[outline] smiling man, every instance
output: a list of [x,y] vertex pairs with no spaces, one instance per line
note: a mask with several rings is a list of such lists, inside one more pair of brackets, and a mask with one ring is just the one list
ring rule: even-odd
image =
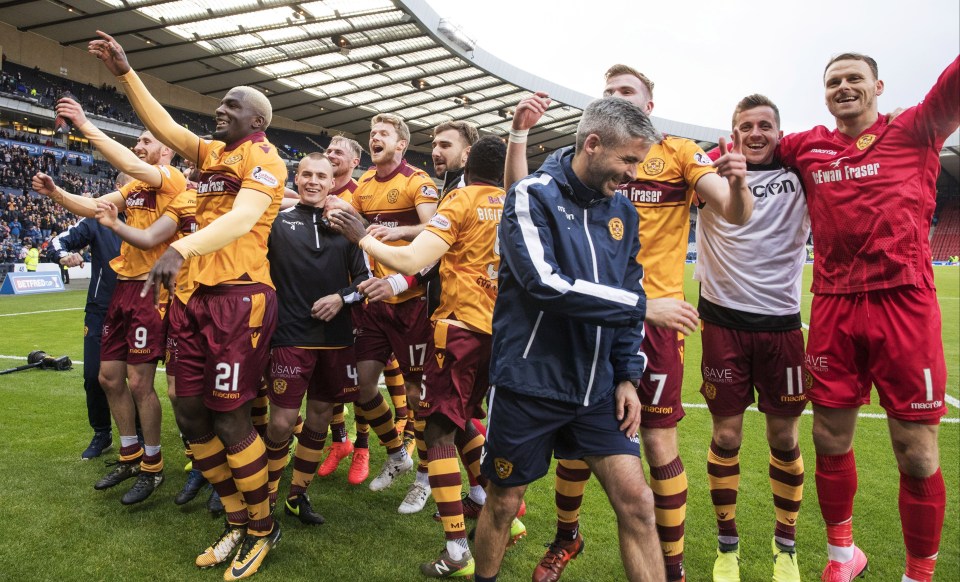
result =
[[615,195],[620,184],[635,179],[638,165],[660,136],[642,109],[622,99],[605,98],[588,104],[578,127],[575,147],[554,152],[537,172],[515,183],[506,197],[497,246],[502,254],[498,276],[498,296],[493,315],[488,434],[480,468],[488,481],[487,500],[476,530],[476,581],[496,580],[511,526],[528,484],[548,473],[552,457],[582,461],[600,480],[617,516],[621,556],[629,580],[664,580],[665,574],[654,522],[654,497],[644,478],[636,433],[641,419],[637,387],[645,365],[640,349],[644,334],[643,320],[685,333],[697,327],[696,311],[689,304],[674,298],[647,300],[641,283],[644,271],[639,262],[638,216],[627,197]]
[[856,53],[844,53],[829,60],[823,75],[826,106],[837,122],[834,130],[822,126],[783,138],[779,151],[783,162],[798,169],[806,189],[816,247],[810,329],[806,354],[804,383],[814,410],[813,440],[816,451],[816,480],[821,513],[827,525],[828,561],[822,579],[828,582],[847,582],[867,569],[867,557],[853,542],[852,515],[857,483],[857,469],[852,444],[859,408],[870,401],[870,387],[875,384],[887,421],[900,476],[899,506],[907,558],[903,581],[928,582],[933,578],[945,509],[945,485],[939,465],[938,432],[940,418],[945,414],[946,371],[941,332],[941,316],[935,289],[928,236],[936,203],[936,179],[940,170],[939,153],[947,137],[960,126],[960,58],[952,61],[920,104],[903,112],[892,121],[878,114],[877,98],[884,90],[875,59]]
[[216,488],[227,511],[227,525],[219,538],[195,559],[198,567],[209,567],[223,562],[240,546],[224,576],[226,580],[245,578],[256,573],[270,549],[280,539],[280,527],[271,514],[268,497],[266,448],[251,422],[250,409],[268,360],[270,340],[276,325],[276,296],[267,261],[267,238],[285,192],[286,167],[264,134],[273,114],[268,99],[252,87],[234,87],[223,97],[215,113],[216,125],[212,140],[205,140],[176,123],[151,94],[130,66],[121,47],[111,36],[98,31],[100,38],[91,42],[88,49],[115,75],[140,118],[154,134],[201,169],[197,185],[196,232],[172,243],[152,268],[141,293],[145,295],[152,287],[174,290],[178,273],[185,259],[195,257],[197,289],[187,301],[182,335],[178,338],[177,419],[195,454],[194,464]]
[[[370,483],[370,490],[379,491],[392,485],[396,477],[412,469],[413,462],[405,447],[387,405],[377,387],[378,377],[393,354],[397,359],[409,393],[419,390],[430,332],[427,304],[423,288],[412,286],[413,280],[375,261],[373,269],[374,276],[358,287],[368,300],[353,313],[357,333],[357,352],[360,392],[359,405],[366,419],[387,449],[388,457],[380,473]],[[435,212],[438,195],[435,185],[426,173],[407,164],[403,157],[410,139],[409,128],[400,117],[389,114],[378,114],[372,118],[368,149],[375,167],[364,173],[354,194],[351,208],[369,224],[368,230],[371,235],[394,246],[405,246],[418,235]]]
[[298,518],[303,524],[320,525],[325,521],[312,507],[307,490],[319,466],[334,403],[354,402],[358,396],[356,362],[352,322],[349,305],[362,299],[355,287],[370,275],[359,248],[325,225],[322,219],[324,203],[334,184],[334,171],[329,159],[321,153],[311,153],[300,160],[295,180],[301,199],[297,205],[278,214],[268,241],[271,277],[277,283],[279,311],[277,329],[273,337],[268,378],[268,393],[271,403],[265,441],[268,453],[269,487],[272,502],[277,497],[279,481],[287,463],[291,437],[304,397],[307,401],[305,422],[294,454],[292,482],[284,504],[285,512]]
[[[635,176],[618,190],[631,201],[640,219],[638,259],[645,269],[644,288],[648,297],[683,299],[683,273],[688,242],[690,206],[702,202],[716,209],[729,222],[742,225],[750,216],[753,198],[746,185],[746,162],[738,147],[712,162],[695,141],[667,135],[660,143],[653,144],[647,157],[637,167]],[[647,327],[641,349],[648,364],[638,387],[642,408],[640,436],[650,471],[661,543],[668,581],[683,580],[684,529],[687,491],[686,471],[680,457],[677,426],[685,415],[681,401],[685,340],[677,330]],[[565,567],[584,547],[584,539],[579,527],[579,512],[590,471],[585,462],[567,458],[559,461],[556,476],[557,533],[534,573],[534,582],[556,582]],[[539,93],[520,100],[513,119],[505,175],[507,185],[526,174],[526,136],[550,104],[548,95]],[[626,99],[650,115],[654,111],[653,81],[629,65],[615,64],[606,71],[603,95]]]
[[[732,126],[741,135],[747,164],[747,182],[754,197],[753,214],[743,226],[729,223],[710,204],[701,208],[697,225],[698,256],[694,277],[701,282],[698,309],[702,322],[702,392],[712,416],[713,431],[708,456],[708,480],[718,526],[718,551],[713,570],[713,582],[739,582],[740,554],[736,515],[740,474],[739,451],[743,436],[743,415],[757,391],[760,411],[766,415],[766,437],[770,448],[769,473],[776,518],[772,546],[774,582],[798,582],[800,578],[796,556],[795,533],[805,473],[798,443],[798,423],[807,401],[800,372],[803,364],[803,338],[800,315],[801,278],[810,228],[804,191],[798,176],[775,162],[774,153],[781,137],[780,114],[775,104],[763,95],[751,95],[741,100],[735,108]],[[723,153],[718,149],[711,152],[713,158]]]
[[[121,246],[120,255],[110,262],[118,281],[104,320],[100,351],[100,379],[120,435],[121,445],[118,465],[93,486],[99,490],[110,488],[131,477],[137,476],[136,484],[120,499],[124,505],[143,502],[164,480],[160,442],[161,424],[161,409],[154,385],[157,362],[163,358],[165,343],[163,319],[167,297],[158,298],[156,307],[150,298],[141,298],[140,291],[149,270],[167,248],[166,244],[144,251],[125,242]],[[99,198],[126,212],[127,221],[132,227],[146,228],[162,216],[167,206],[185,188],[186,178],[170,164],[175,152],[163,144],[149,131],[143,131],[132,151],[105,135],[88,120],[79,104],[71,99],[60,99],[56,107],[57,114],[71,121],[97,148],[112,165],[135,179],[118,190]],[[68,193],[56,186],[50,177],[40,173],[33,178],[33,188],[76,214],[92,218],[97,214],[97,200]],[[138,440],[136,422],[138,414],[143,432],[143,447]]]

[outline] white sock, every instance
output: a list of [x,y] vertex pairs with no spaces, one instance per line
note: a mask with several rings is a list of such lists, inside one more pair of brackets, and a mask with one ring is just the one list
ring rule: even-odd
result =
[[469,497],[478,504],[481,505],[485,504],[486,496],[485,490],[481,486],[478,485],[470,487]]
[[407,456],[405,448],[401,448],[398,452],[394,453],[388,455],[391,460],[396,461],[402,461]]
[[452,560],[457,561],[461,560],[465,553],[469,552],[469,549],[466,538],[458,538],[460,539],[446,541],[446,547],[448,554]]
[[147,456],[154,456],[160,453],[161,447],[160,445],[144,445],[144,451]]
[[909,577],[905,574],[904,574],[902,578],[901,582],[919,582]]
[[138,443],[138,438],[136,435],[130,436],[125,436],[121,435],[120,438],[122,447],[132,446]]
[[844,547],[828,544],[828,559],[831,560],[843,563],[852,560],[854,555],[853,545]]
[[425,486],[425,487],[430,488],[429,479],[429,472],[423,472],[417,471],[416,473],[415,482]]

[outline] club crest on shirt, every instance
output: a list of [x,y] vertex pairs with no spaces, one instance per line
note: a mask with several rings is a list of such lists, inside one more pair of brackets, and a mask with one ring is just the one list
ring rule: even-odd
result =
[[659,158],[652,158],[644,162],[643,168],[645,173],[651,176],[658,175],[663,171],[665,167],[665,163],[663,159]]
[[513,468],[513,464],[505,459],[501,458],[496,458],[494,461],[494,467],[496,472],[498,476],[501,480],[508,478],[512,473]]
[[872,134],[864,134],[858,139],[856,143],[856,147],[861,151],[866,149],[876,140],[876,136]]
[[287,382],[283,379],[274,379],[272,388],[275,394],[282,395],[286,391],[287,387]]
[[387,199],[388,203],[393,204],[397,202],[399,195],[399,190],[395,188],[390,190],[387,194]]
[[227,165],[231,165],[240,162],[243,158],[242,154],[235,154],[225,159],[223,163]]
[[711,400],[715,399],[716,395],[716,387],[713,383],[705,382],[703,388],[704,386],[704,394],[706,398]]
[[615,217],[608,222],[608,229],[610,234],[613,239],[618,241],[622,240],[624,233],[624,226],[622,222],[619,218]]

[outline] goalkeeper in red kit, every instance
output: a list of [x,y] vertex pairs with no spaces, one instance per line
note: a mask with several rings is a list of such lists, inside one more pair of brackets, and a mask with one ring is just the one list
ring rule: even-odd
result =
[[874,59],[850,52],[832,58],[824,73],[825,101],[836,122],[836,130],[821,126],[782,139],[779,152],[783,162],[798,169],[806,190],[816,248],[810,330],[805,360],[807,393],[814,406],[813,438],[816,451],[816,478],[820,509],[827,526],[828,561],[822,580],[849,582],[866,569],[867,557],[853,544],[852,516],[858,477],[852,444],[859,407],[869,402],[870,385],[876,385],[880,403],[887,413],[892,444],[900,474],[899,506],[906,551],[905,582],[932,581],[944,518],[945,486],[939,466],[938,436],[939,420],[946,412],[944,401],[946,376],[939,307],[934,284],[928,235],[936,202],[936,181],[940,168],[939,153],[947,137],[960,126],[960,70],[957,59],[949,65],[920,104],[903,112],[892,121],[878,114],[877,98],[884,90]]

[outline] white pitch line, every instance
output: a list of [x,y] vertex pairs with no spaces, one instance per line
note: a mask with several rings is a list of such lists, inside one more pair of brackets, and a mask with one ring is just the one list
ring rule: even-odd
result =
[[[877,419],[886,419],[887,415],[878,413],[859,413],[858,417]],[[682,403],[683,408],[702,409],[708,409],[707,405],[703,403]],[[948,403],[957,408],[960,408],[960,400],[948,394],[945,397]],[[960,418],[954,418],[941,418],[940,423],[960,424]],[[16,356],[0,355],[0,359],[8,359],[25,361],[27,357]],[[813,410],[804,410],[802,414],[809,415],[813,415]],[[754,412],[761,412],[755,407],[748,407],[747,410]],[[83,361],[73,360],[73,364],[83,365]],[[157,367],[158,371],[165,372],[165,367]],[[385,386],[381,382],[381,387]]]
[[[865,413],[862,412],[857,415],[862,418],[880,419],[887,420],[887,415],[880,413]],[[703,403],[682,403],[683,408],[708,409],[707,405]],[[960,418],[952,417],[940,418],[940,423],[960,424]],[[814,415],[813,410],[805,409],[801,414],[808,415]],[[747,410],[754,412],[761,412],[755,407],[748,407]],[[954,404],[954,406],[960,407],[960,404]],[[952,396],[947,397],[956,401]]]
[[59,312],[72,311],[83,310],[83,307],[77,307],[73,308],[66,308],[60,309],[48,310],[29,312],[13,313],[5,314],[0,314],[0,317],[5,317],[25,315],[29,315]]

